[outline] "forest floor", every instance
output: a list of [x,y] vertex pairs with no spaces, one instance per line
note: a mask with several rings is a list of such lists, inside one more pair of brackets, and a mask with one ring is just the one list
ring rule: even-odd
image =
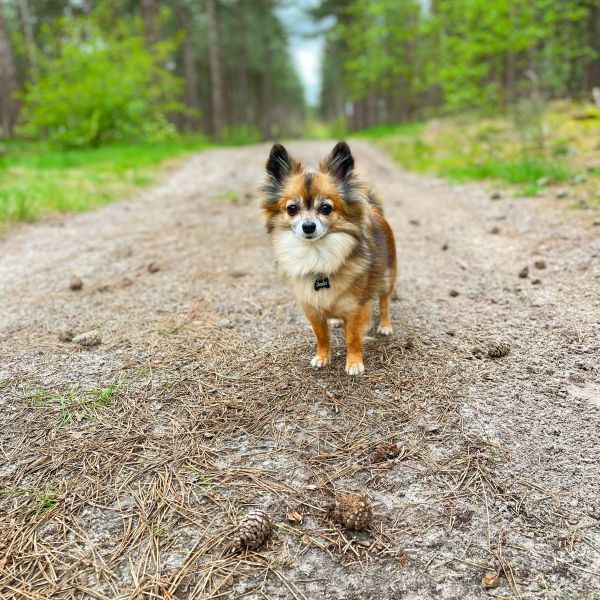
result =
[[[358,166],[378,190],[397,238],[400,275],[392,313],[396,333],[390,338],[373,337],[367,348],[365,375],[354,380],[345,376],[341,332],[335,332],[333,364],[324,370],[310,370],[314,336],[275,272],[270,246],[259,217],[255,192],[268,145],[212,150],[195,155],[151,190],[92,212],[15,225],[0,242],[0,597],[10,599],[123,598],[467,599],[496,598],[592,599],[600,597],[600,218],[597,208],[574,211],[550,197],[491,199],[490,190],[475,184],[457,186],[431,177],[407,173],[365,141],[353,143]],[[260,550],[234,554],[226,551],[235,524],[253,506],[269,512],[276,532]],[[370,529],[353,534],[328,519],[326,507],[336,493],[367,494],[375,508]],[[291,142],[290,152],[313,164],[332,148],[329,142]],[[87,348],[62,338],[96,330],[102,343]],[[487,347],[502,339],[511,345],[507,357],[488,358]],[[397,446],[393,458],[377,451],[388,443]],[[69,289],[75,275],[83,288]]]

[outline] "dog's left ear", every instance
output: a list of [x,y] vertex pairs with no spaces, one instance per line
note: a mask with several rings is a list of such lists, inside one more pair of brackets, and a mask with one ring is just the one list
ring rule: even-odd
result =
[[334,148],[327,158],[323,161],[322,166],[323,170],[328,171],[333,177],[344,180],[354,167],[354,160],[347,142],[339,142]]

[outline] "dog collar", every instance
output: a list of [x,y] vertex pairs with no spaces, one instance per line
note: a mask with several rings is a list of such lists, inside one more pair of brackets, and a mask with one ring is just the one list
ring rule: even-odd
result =
[[314,288],[317,292],[322,288],[330,288],[330,282],[328,277],[324,276],[318,276],[315,280],[314,284]]

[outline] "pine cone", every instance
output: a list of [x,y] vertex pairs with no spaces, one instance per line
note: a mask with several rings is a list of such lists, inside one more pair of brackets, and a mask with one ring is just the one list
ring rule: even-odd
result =
[[372,463],[376,463],[395,458],[400,454],[400,448],[395,444],[390,443],[386,443],[379,447],[372,453],[370,458]]
[[336,497],[335,502],[330,508],[330,512],[332,519],[349,529],[354,530],[362,530],[368,527],[372,519],[372,508],[366,496],[347,496],[341,495]]
[[510,351],[510,344],[504,340],[498,340],[491,342],[488,346],[487,353],[489,357],[494,358],[498,358],[506,356]]
[[262,545],[270,535],[272,530],[271,522],[267,513],[259,509],[251,509],[241,521],[237,529],[232,546],[236,549],[248,548],[255,549]]

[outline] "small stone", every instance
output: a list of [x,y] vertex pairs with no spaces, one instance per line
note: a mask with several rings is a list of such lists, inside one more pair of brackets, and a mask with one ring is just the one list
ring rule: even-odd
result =
[[536,278],[531,281],[532,285],[540,285],[542,283],[541,280],[542,279]]
[[72,341],[74,337],[74,333],[70,330],[69,329],[65,329],[58,332],[58,339],[63,342],[70,342]]
[[492,193],[490,197],[491,200],[498,200],[502,198],[502,196],[500,192],[498,191],[496,191]]
[[530,267],[526,266],[518,273],[519,278],[523,278],[524,279],[528,277],[529,273],[529,268]]
[[555,193],[555,197],[558,199],[562,199],[567,197],[568,195],[568,191],[565,189],[557,189]]
[[600,220],[596,220],[593,222],[593,226],[600,226]]
[[482,579],[482,588],[488,589],[495,588],[500,586],[500,580],[496,572],[486,572]]
[[546,269],[547,265],[545,261],[543,260],[536,260],[534,263],[535,268],[539,269],[541,270]]
[[549,182],[548,178],[546,177],[541,177],[536,181],[537,185],[542,186],[544,186],[548,184]]
[[449,247],[449,246],[448,242],[445,242],[441,247],[441,248],[443,251],[447,251]]
[[500,233],[500,228],[496,226],[494,226],[490,231],[491,234],[496,235]]
[[459,296],[459,292],[457,290],[453,289],[451,289],[448,293],[450,297],[455,297]]
[[70,278],[69,287],[69,288],[74,291],[78,291],[82,289],[83,287],[83,281],[80,277],[74,276]]
[[221,318],[218,323],[219,327],[227,329],[230,329],[234,327],[233,323],[230,319],[226,318]]
[[411,225],[418,226],[420,225],[420,221],[416,219],[410,219],[409,222]]
[[132,285],[133,284],[133,280],[127,276],[122,279],[121,284],[124,287],[128,287]]
[[102,339],[98,331],[93,330],[76,336],[72,338],[73,343],[77,344],[84,347],[92,347],[100,345],[102,343]]
[[148,264],[147,269],[150,273],[155,273],[159,271],[160,271],[160,267],[156,262],[152,262]]

